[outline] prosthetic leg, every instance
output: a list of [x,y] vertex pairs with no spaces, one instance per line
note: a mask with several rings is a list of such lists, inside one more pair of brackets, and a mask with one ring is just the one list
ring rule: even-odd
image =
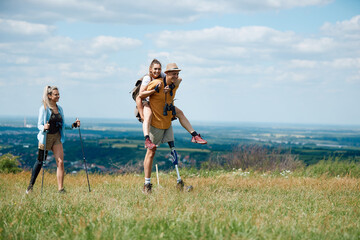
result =
[[172,162],[175,167],[177,175],[177,187],[179,190],[183,190],[185,184],[184,183],[181,178],[180,173],[179,175],[178,164],[178,156],[174,146],[174,142],[172,142],[174,141],[168,142],[171,152],[170,157]]

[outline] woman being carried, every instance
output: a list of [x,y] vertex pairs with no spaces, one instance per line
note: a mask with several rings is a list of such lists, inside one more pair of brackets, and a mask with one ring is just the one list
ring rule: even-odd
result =
[[[158,86],[154,89],[146,92],[147,85],[154,79],[167,77],[161,71],[161,63],[155,58],[151,63],[149,67],[149,74],[144,76],[140,89],[139,94],[136,98],[136,103],[139,114],[143,122],[143,131],[145,139],[145,147],[151,149],[155,147],[155,144],[152,143],[149,137],[149,132],[151,120],[152,112],[149,104],[149,100],[148,96],[154,93],[155,91],[158,92],[159,90]],[[176,114],[174,119],[179,118],[180,123],[192,136],[192,142],[202,144],[207,144],[207,141],[202,138],[193,128],[189,121],[181,110],[175,106],[175,110]],[[165,87],[169,89],[169,86]],[[180,79],[179,83],[182,81]]]

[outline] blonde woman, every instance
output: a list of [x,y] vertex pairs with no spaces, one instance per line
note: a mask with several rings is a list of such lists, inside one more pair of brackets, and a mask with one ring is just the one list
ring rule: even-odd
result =
[[43,165],[44,155],[46,160],[48,150],[52,150],[57,166],[57,175],[58,189],[59,193],[64,193],[66,192],[63,185],[64,179],[64,159],[63,144],[65,140],[65,134],[64,132],[65,128],[70,129],[75,128],[80,126],[80,122],[78,119],[70,126],[66,126],[65,123],[64,114],[62,108],[57,103],[60,97],[59,91],[56,86],[46,86],[43,95],[43,105],[39,108],[38,125],[39,132],[37,136],[39,142],[38,147],[38,158],[34,165],[29,185],[26,191],[27,194],[32,191],[37,177]]

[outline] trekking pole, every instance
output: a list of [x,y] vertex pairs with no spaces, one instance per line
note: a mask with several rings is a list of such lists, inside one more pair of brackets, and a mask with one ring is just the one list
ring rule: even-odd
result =
[[45,130],[44,141],[44,149],[43,164],[42,178],[41,191],[41,195],[43,191],[43,190],[44,174],[46,162],[46,146],[47,134],[47,130]]
[[157,180],[157,184],[160,185],[159,182],[158,168],[158,166],[156,163],[155,167],[156,165],[156,172]]
[[79,134],[81,143],[83,158],[84,163],[86,172],[87,180],[88,184],[89,192],[91,192],[89,180],[88,174],[86,161],[84,151],[83,143],[81,135],[80,126],[79,127]]

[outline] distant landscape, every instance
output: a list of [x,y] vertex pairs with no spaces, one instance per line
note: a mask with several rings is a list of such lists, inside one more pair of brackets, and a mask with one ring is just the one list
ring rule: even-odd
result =
[[[207,161],[215,156],[224,156],[232,152],[239,146],[259,146],[269,149],[275,149],[279,153],[290,154],[307,166],[328,159],[349,160],[355,162],[360,162],[360,126],[339,126],[256,123],[210,123],[194,124],[194,128],[208,141],[208,145],[200,145],[191,143],[191,136],[180,126],[179,121],[173,122],[176,146],[180,157],[180,167],[188,167],[201,168]],[[141,171],[145,151],[143,137],[140,123],[135,120],[107,119],[82,119],[81,133],[84,141],[85,156],[90,172],[107,173],[121,173]],[[20,158],[18,160],[21,168],[30,170],[37,156],[37,141],[36,136],[38,132],[36,125],[38,119],[29,117],[0,117],[0,155],[9,153]],[[78,129],[66,131],[66,141],[64,145],[65,159],[65,168],[68,173],[75,173],[83,169],[82,153]],[[162,144],[158,150],[155,160],[161,170],[168,170],[172,168],[172,164],[168,160],[169,149],[167,144]],[[50,153],[48,168],[51,171],[55,170],[55,162]]]

